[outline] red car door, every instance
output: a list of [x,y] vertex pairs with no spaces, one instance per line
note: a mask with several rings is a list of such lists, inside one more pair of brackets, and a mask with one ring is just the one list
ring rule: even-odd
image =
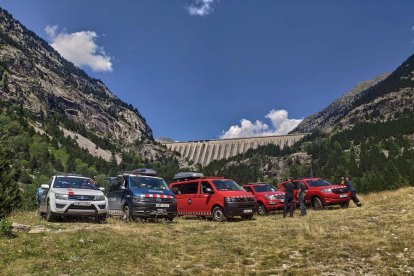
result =
[[198,215],[203,215],[201,216],[207,215],[207,216],[211,215],[212,203],[214,195],[214,190],[212,186],[207,180],[203,180],[202,182],[201,180],[199,187],[200,187],[199,192],[196,197],[194,207],[195,208]]
[[177,205],[177,210],[180,216],[181,215],[195,215],[195,210],[193,202],[195,201],[198,191],[198,183],[196,180],[195,182],[191,182],[176,184],[173,186],[173,190],[176,195]]

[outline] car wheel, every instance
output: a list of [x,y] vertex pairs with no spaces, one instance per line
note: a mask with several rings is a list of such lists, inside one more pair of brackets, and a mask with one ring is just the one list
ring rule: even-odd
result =
[[263,215],[263,216],[268,214],[268,212],[265,207],[263,203],[259,203],[257,208],[257,212],[259,215]]
[[170,216],[166,218],[167,221],[172,222],[174,220],[175,216]]
[[220,207],[218,206],[214,208],[212,212],[213,218],[214,221],[218,222],[222,222],[226,220],[226,219],[223,209]]
[[130,209],[128,205],[125,205],[123,209],[122,218],[122,220],[127,221],[129,221],[131,218],[130,213]]
[[252,219],[254,214],[245,214],[240,216],[242,217],[241,218],[245,220],[251,220]]
[[318,197],[316,197],[312,199],[312,205],[315,210],[320,210],[324,208],[323,204],[320,198]]
[[107,217],[106,213],[105,215],[101,215],[96,217],[95,220],[97,223],[106,223]]
[[349,201],[345,202],[340,203],[340,207],[343,208],[348,208],[349,206]]
[[47,208],[45,218],[48,222],[53,222],[55,220],[55,216],[50,209],[50,205],[48,201],[47,206]]

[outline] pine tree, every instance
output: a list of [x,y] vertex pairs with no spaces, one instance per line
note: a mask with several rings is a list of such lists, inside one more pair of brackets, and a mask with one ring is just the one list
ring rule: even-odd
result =
[[12,152],[6,147],[2,147],[0,150],[0,203],[0,217],[1,217],[9,213],[14,209],[20,206],[20,201],[21,201],[19,188],[17,184],[14,180],[14,176],[13,169],[11,165],[12,156],[13,156]]

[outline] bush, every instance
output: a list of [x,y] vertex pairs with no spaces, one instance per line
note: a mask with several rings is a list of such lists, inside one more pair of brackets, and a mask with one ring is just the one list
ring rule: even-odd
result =
[[12,238],[14,236],[12,232],[12,223],[6,219],[1,219],[0,222],[0,237]]

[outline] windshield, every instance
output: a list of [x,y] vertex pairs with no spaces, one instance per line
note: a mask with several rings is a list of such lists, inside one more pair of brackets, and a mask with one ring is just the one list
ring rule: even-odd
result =
[[212,180],[213,183],[218,191],[243,191],[243,187],[242,189],[237,183],[232,180]]
[[54,188],[63,188],[84,189],[92,189],[97,190],[98,188],[95,184],[93,180],[89,178],[68,177],[56,177],[54,184],[53,183]]
[[163,179],[159,178],[148,177],[140,176],[131,176],[129,179],[129,187],[132,188],[148,189],[155,190],[167,190],[169,189],[167,185]]
[[278,191],[276,190],[278,189],[273,186],[269,184],[265,184],[267,185],[258,185],[254,186],[255,191],[258,192],[271,192]]
[[317,187],[328,186],[332,185],[331,183],[323,179],[319,179],[317,180],[309,180],[305,181],[307,182],[309,186],[313,187]]

